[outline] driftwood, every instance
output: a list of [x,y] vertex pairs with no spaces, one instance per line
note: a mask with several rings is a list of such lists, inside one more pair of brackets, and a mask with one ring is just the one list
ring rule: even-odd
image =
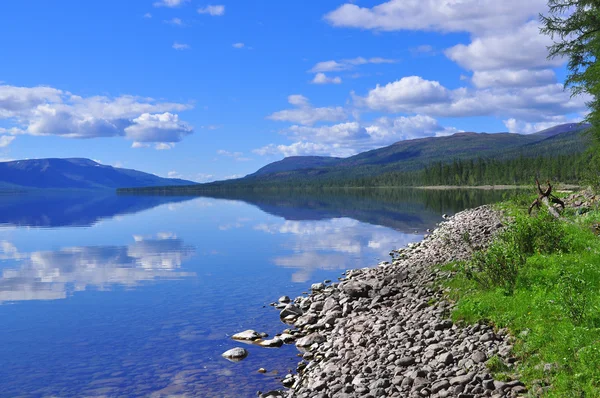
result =
[[560,214],[558,212],[550,203],[557,204],[561,206],[564,211],[565,206],[564,202],[552,194],[552,187],[549,181],[546,182],[548,186],[546,190],[543,190],[537,178],[536,177],[536,182],[539,194],[538,198],[530,205],[529,210],[530,215],[534,207],[540,208],[543,203],[549,210],[550,214],[556,218],[560,218]]

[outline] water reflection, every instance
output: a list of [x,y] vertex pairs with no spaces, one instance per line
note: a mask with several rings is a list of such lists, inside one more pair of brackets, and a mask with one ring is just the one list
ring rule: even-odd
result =
[[147,196],[143,197],[119,196],[111,192],[101,191],[74,191],[70,192],[41,192],[17,194],[0,194],[0,225],[39,227],[61,227],[92,226],[102,219],[113,218],[120,215],[136,213],[164,204],[175,204],[192,199],[190,197],[162,196]]
[[109,290],[116,285],[132,287],[144,281],[167,278],[171,279],[194,276],[194,273],[178,271],[184,261],[194,255],[196,249],[186,245],[172,233],[160,233],[153,237],[133,236],[134,242],[126,246],[97,246],[69,247],[56,251],[43,251],[22,253],[12,243],[5,241],[0,242],[0,265],[4,262],[16,263],[16,268],[10,265],[2,270],[0,281],[0,303],[8,301],[43,300],[64,299],[75,292],[92,288],[100,290]]
[[279,223],[261,224],[255,225],[255,230],[271,234],[280,234],[290,236],[283,246],[290,255],[274,257],[272,261],[275,265],[287,268],[298,269],[292,276],[292,282],[306,282],[312,279],[313,273],[317,270],[342,270],[373,265],[378,261],[389,259],[389,251],[421,239],[422,235],[411,233],[402,233],[383,227],[368,225],[349,218],[341,218],[321,221],[299,221],[283,220]]

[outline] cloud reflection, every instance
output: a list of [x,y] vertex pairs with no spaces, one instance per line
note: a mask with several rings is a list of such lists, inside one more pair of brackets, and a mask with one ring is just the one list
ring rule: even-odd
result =
[[194,273],[178,271],[184,261],[196,254],[193,247],[184,245],[182,240],[169,233],[161,233],[153,237],[135,236],[133,243],[127,246],[91,246],[63,248],[57,251],[45,251],[22,253],[9,241],[0,241],[0,261],[16,262],[16,267],[8,266],[1,271],[0,282],[0,303],[10,301],[64,299],[74,292],[94,288],[101,290],[109,290],[116,285],[132,287],[144,281],[159,279],[174,279],[195,276]]
[[255,226],[255,230],[271,234],[289,235],[289,239],[284,244],[293,254],[285,256],[280,256],[273,259],[275,265],[299,270],[292,275],[292,281],[302,283],[309,281],[316,270],[342,270],[363,267],[367,265],[375,265],[378,260],[388,260],[390,250],[405,246],[409,243],[421,240],[421,235],[406,234],[383,227],[375,227],[346,217],[326,220],[314,221],[301,221],[283,220],[279,223],[261,224]]

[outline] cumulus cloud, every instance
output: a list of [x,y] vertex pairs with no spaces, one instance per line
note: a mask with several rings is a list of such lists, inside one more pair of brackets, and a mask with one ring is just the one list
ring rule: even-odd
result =
[[223,5],[207,5],[209,6],[202,7],[197,10],[199,14],[207,14],[213,16],[221,16],[225,14],[225,6]]
[[166,7],[173,8],[178,7],[184,4],[189,2],[191,0],[162,0],[154,2],[154,7]]
[[419,113],[436,117],[455,117],[484,116],[515,117],[531,121],[539,120],[546,117],[585,112],[586,108],[586,102],[591,99],[587,96],[582,96],[571,98],[569,93],[565,91],[562,85],[557,83],[531,87],[492,87],[485,89],[470,89],[462,87],[454,90],[450,90],[442,86],[439,82],[426,80],[416,76],[402,78],[398,81],[374,88],[364,97],[355,96],[355,103],[359,106],[378,111],[392,112]]
[[548,52],[547,47],[553,43],[550,37],[539,32],[539,25],[535,20],[522,26],[515,31],[501,32],[497,34],[475,38],[469,45],[460,44],[450,48],[445,52],[447,56],[464,68],[470,70],[488,70],[507,69],[546,68],[550,66],[560,66],[563,62],[560,57],[551,60],[547,59]]
[[271,144],[257,149],[253,152],[262,155],[296,156],[303,155],[327,155],[345,157],[367,150],[388,145],[402,140],[452,134],[459,131],[453,128],[442,127],[433,117],[421,115],[405,116],[392,118],[382,117],[366,123],[351,122],[325,126],[312,127],[295,125],[281,132],[294,142],[288,145],[279,145]]
[[0,86],[0,119],[6,120],[15,126],[0,131],[5,134],[56,135],[68,138],[88,138],[121,136],[134,141],[134,147],[138,147],[146,143],[171,143],[178,142],[185,136],[193,132],[192,127],[180,120],[178,115],[172,112],[183,111],[191,108],[186,104],[160,102],[153,99],[125,95],[114,98],[104,96],[82,97],[56,89],[45,87],[24,88],[26,87]]
[[546,0],[507,0],[503,1],[489,0],[466,0],[458,1],[436,0],[391,0],[370,8],[348,3],[325,15],[324,19],[334,26],[386,31],[409,30],[418,30],[448,32],[465,32],[479,34],[492,31],[506,31],[518,26],[532,18],[537,17],[538,13],[544,11],[546,6]]
[[524,87],[541,86],[555,83],[557,79],[554,71],[549,69],[539,70],[522,69],[520,70],[510,70],[487,71],[475,71],[471,80],[476,88],[503,87]]
[[124,130],[128,138],[132,139],[137,142],[155,142],[166,143],[179,142],[185,136],[191,134],[193,130],[187,123],[180,121],[178,115],[167,112],[160,114],[156,114],[144,113],[138,117],[132,120],[133,124],[125,128]]
[[241,42],[237,42],[239,43],[234,43],[232,46],[237,49],[241,49],[245,47],[245,44]]
[[312,106],[307,98],[301,95],[290,95],[288,98],[288,102],[296,107],[295,109],[289,109],[276,112],[266,118],[277,121],[283,121],[302,124],[303,125],[312,125],[318,122],[335,122],[345,120],[347,117],[345,110],[341,107],[326,107],[316,108]]
[[341,84],[343,80],[339,77],[329,77],[324,73],[317,73],[311,82],[314,84]]
[[190,45],[182,43],[174,42],[174,43],[172,46],[173,49],[180,51],[184,50],[188,50],[192,47]]
[[437,81],[426,80],[418,76],[409,76],[383,86],[377,85],[374,89],[370,90],[368,96],[359,102],[374,110],[388,110],[392,112],[410,112],[410,108],[416,107],[420,105],[427,105],[447,102],[450,96],[450,92]]

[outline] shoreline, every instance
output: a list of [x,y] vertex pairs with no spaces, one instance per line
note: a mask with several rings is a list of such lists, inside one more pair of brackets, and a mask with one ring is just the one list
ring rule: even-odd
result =
[[488,325],[461,326],[454,324],[448,317],[454,305],[444,299],[444,293],[437,283],[452,276],[452,272],[438,271],[435,266],[470,258],[474,250],[486,247],[497,232],[503,228],[501,213],[487,205],[461,212],[439,224],[438,228],[420,242],[392,252],[393,262],[382,262],[376,267],[347,271],[339,283],[327,284],[321,283],[313,284],[309,295],[296,298],[286,305],[280,304],[282,320],[292,326],[280,337],[294,340],[302,355],[296,374],[289,374],[281,381],[288,390],[264,393],[261,397],[432,397],[513,397],[527,391],[519,380],[504,381],[494,380],[485,364],[491,357],[499,357],[512,368],[516,361],[511,355],[512,339],[505,330],[496,331]]

